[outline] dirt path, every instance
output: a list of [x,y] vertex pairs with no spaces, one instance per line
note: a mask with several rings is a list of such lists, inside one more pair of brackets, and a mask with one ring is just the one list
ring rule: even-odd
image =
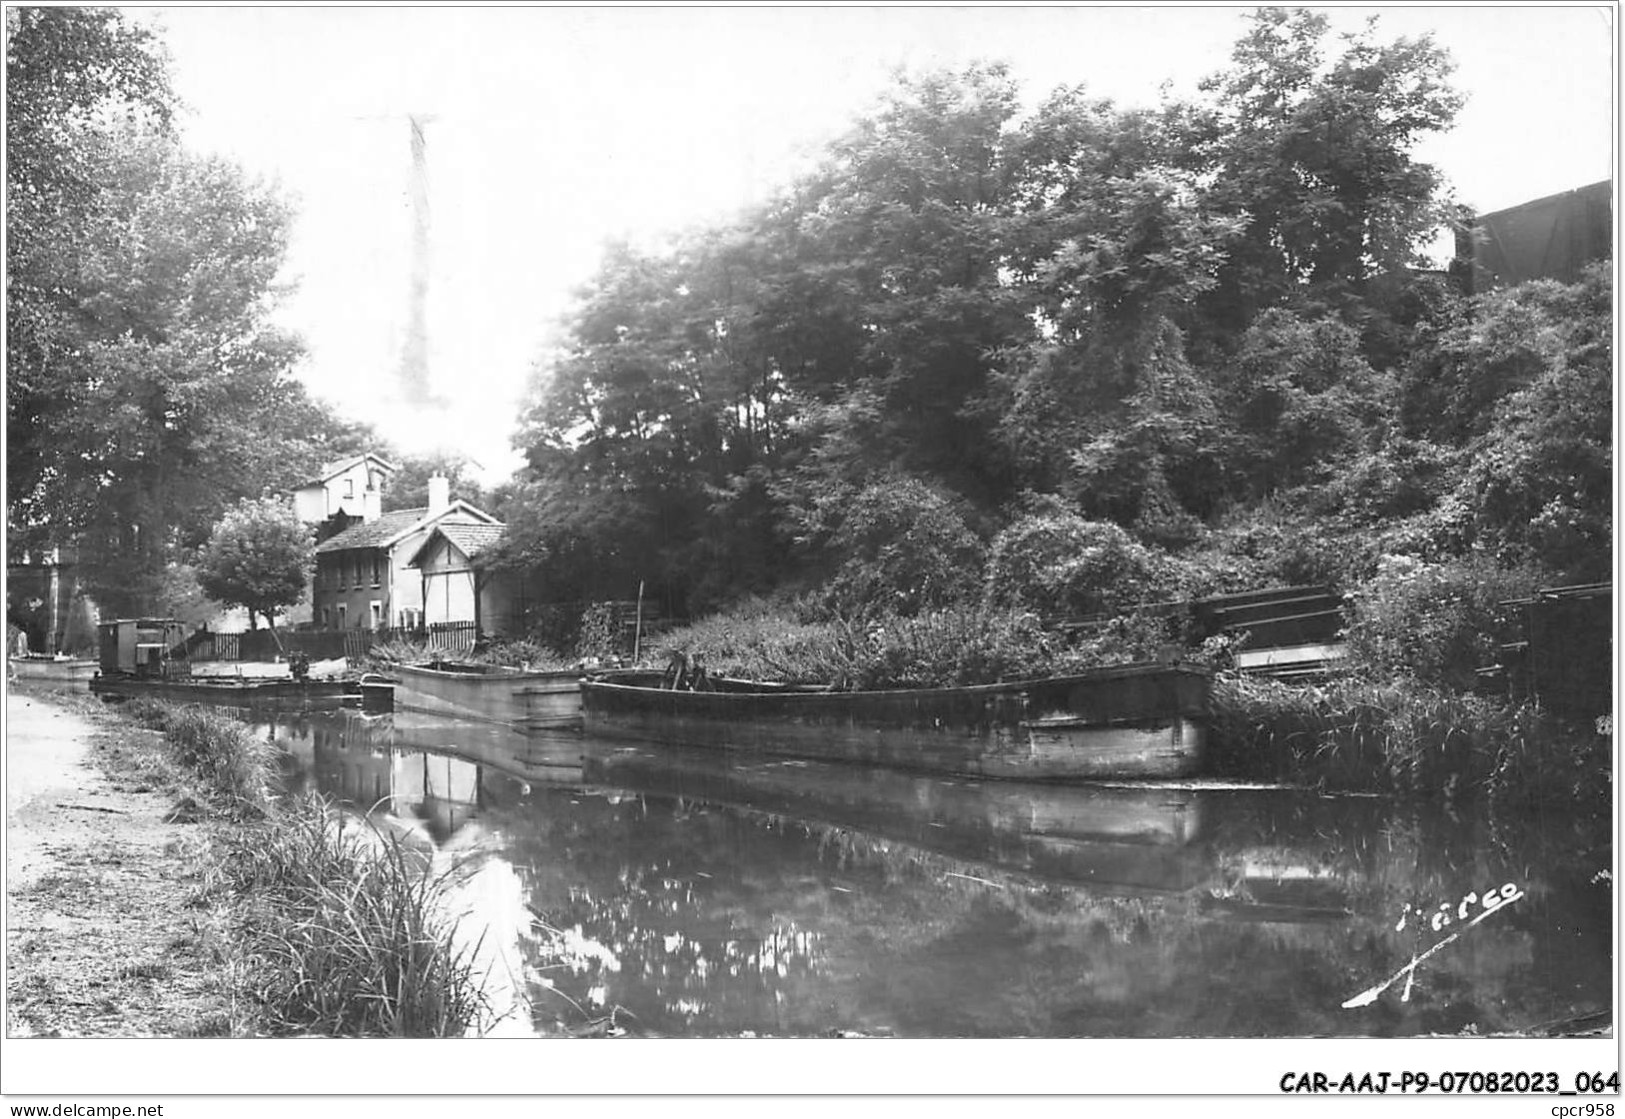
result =
[[43,694],[10,690],[6,705],[7,986],[9,999],[7,1036],[170,1037],[225,1033],[227,1003],[216,960],[206,944],[204,911],[191,905],[198,885],[194,855],[203,838],[197,826],[164,822],[175,799],[160,770],[141,765],[142,752],[129,748],[132,740],[152,734],[96,714],[85,715]]

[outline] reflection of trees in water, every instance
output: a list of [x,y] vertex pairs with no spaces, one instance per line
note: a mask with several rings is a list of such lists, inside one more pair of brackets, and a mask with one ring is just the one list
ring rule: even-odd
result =
[[[1451,821],[1425,805],[1403,810],[1376,802],[1327,807],[1267,805],[1227,816],[1205,841],[1215,873],[1197,889],[1171,894],[1112,894],[1015,874],[848,828],[654,798],[615,805],[581,796],[568,812],[536,812],[514,856],[550,921],[579,930],[614,953],[619,971],[585,960],[572,991],[602,990],[606,999],[632,1009],[653,1032],[724,1033],[748,1030],[810,1034],[838,1028],[920,1035],[1248,1036],[1519,1029],[1563,1012],[1540,958],[1554,934],[1539,911],[1501,913],[1425,967],[1407,1004],[1392,996],[1356,1015],[1339,1004],[1404,964],[1415,945],[1394,927],[1404,903],[1420,896],[1437,901],[1500,882],[1510,872],[1470,821]],[[1252,907],[1215,908],[1229,882]],[[1531,874],[1529,905],[1550,891]]]
[[[569,1003],[535,990],[545,978],[590,1013],[618,1005],[638,1015],[633,1028],[657,1034],[817,1034],[836,1028],[920,1036],[1242,1036],[1493,1031],[1520,1028],[1605,1004],[1611,972],[1612,881],[1590,879],[1612,861],[1607,832],[1569,821],[1477,816],[1470,807],[1247,793],[1204,799],[1203,825],[1187,843],[1101,846],[1007,830],[1004,818],[974,834],[937,824],[937,815],[901,814],[892,829],[866,818],[835,824],[681,797],[524,787],[481,766],[474,827],[458,833],[468,845],[499,844],[538,920],[519,940],[539,1017],[580,1022]],[[1406,906],[1433,907],[1515,881],[1527,895],[1424,964],[1407,1004],[1396,989],[1361,1011],[1342,1011],[1341,1001],[1387,977],[1438,937],[1420,921],[1395,929]],[[1091,886],[1098,851],[1131,855],[1149,885]]]

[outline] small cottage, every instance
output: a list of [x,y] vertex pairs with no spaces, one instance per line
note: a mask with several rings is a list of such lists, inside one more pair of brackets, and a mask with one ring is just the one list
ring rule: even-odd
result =
[[365,508],[362,520],[318,543],[313,592],[313,610],[315,627],[326,630],[402,628],[416,631],[426,625],[422,580],[409,563],[438,525],[494,526],[499,533],[503,525],[495,517],[465,501],[450,499],[448,479],[437,475],[429,480],[429,506],[381,513]]
[[505,574],[481,566],[478,559],[503,537],[505,525],[445,522],[435,525],[408,563],[419,571],[425,623],[429,625],[458,622],[472,622],[481,634],[505,635],[515,628],[520,602],[519,582]]

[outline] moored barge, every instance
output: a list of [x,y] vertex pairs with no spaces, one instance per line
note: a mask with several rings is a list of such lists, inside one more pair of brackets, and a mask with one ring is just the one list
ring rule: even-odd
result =
[[582,719],[580,671],[535,671],[505,666],[440,661],[422,665],[396,665],[391,670],[396,680],[395,703],[399,708],[511,726],[520,729],[579,729]]
[[591,733],[673,745],[706,747],[960,775],[1027,780],[1167,779],[1194,776],[1202,770],[1210,712],[1211,670],[1193,664],[1142,663],[1103,668],[1079,675],[967,687],[864,692],[800,691],[764,685],[755,690],[730,680],[727,691],[688,691],[588,679],[580,684],[586,730]]

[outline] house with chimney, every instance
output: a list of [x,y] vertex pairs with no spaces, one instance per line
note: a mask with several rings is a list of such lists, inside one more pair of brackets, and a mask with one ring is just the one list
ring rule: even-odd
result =
[[448,479],[438,474],[429,479],[428,506],[382,512],[382,496],[393,467],[376,456],[366,455],[332,465],[337,468],[295,493],[300,518],[315,525],[318,539],[312,597],[313,625],[320,630],[369,629],[422,629],[426,624],[423,580],[410,562],[437,527],[459,525],[502,529],[502,522],[474,505],[450,496]]

